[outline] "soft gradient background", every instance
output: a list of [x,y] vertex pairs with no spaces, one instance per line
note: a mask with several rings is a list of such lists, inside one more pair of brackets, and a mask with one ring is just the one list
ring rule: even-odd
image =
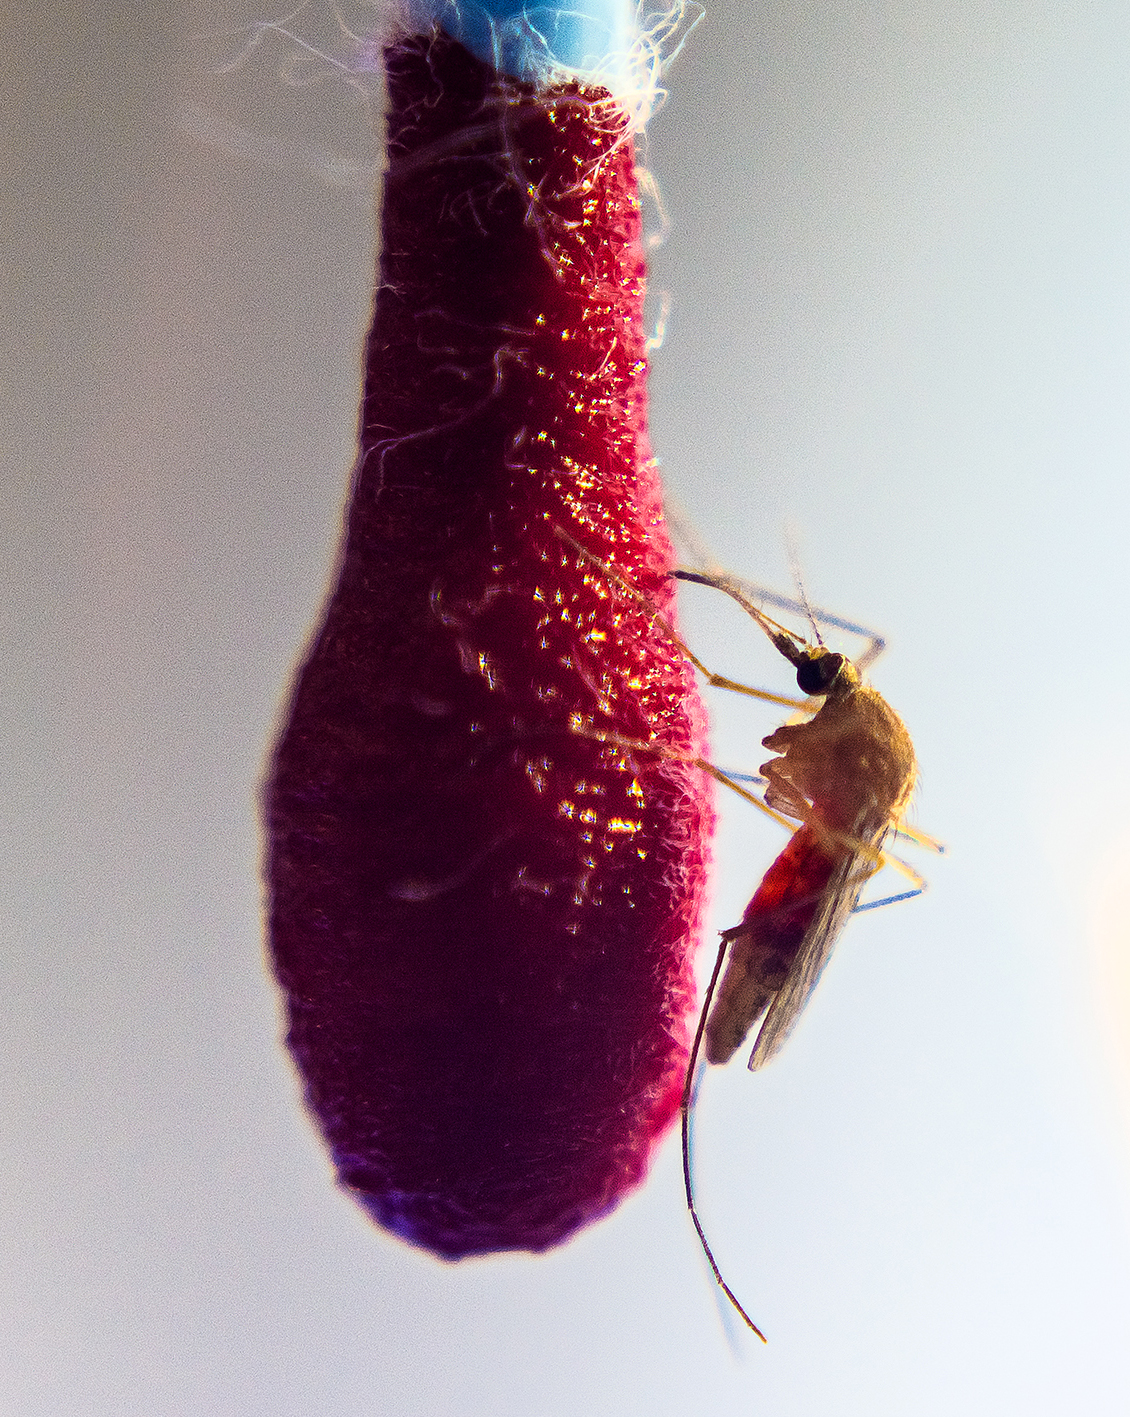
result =
[[[233,73],[211,71],[240,50],[239,26],[274,16],[257,0],[9,7],[0,57],[3,247],[4,801],[0,1215],[0,1412],[6,1417],[660,1417],[721,1411],[783,1417],[1125,1414],[1130,1404],[1130,494],[1130,12],[1123,2],[717,3],[677,61],[647,149],[672,225],[653,272],[672,309],[653,379],[653,436],[672,488],[725,566],[787,590],[792,533],[813,600],[883,629],[892,645],[873,677],[914,731],[923,769],[918,821],[951,844],[926,898],[854,921],[790,1048],[760,1077],[737,1065],[709,1076],[697,1124],[700,1207],[728,1276],[773,1341],[728,1338],[683,1208],[674,1141],[637,1197],[559,1253],[444,1266],[374,1230],[335,1188],[300,1106],[261,957],[256,787],[283,689],[328,577],[349,465],[372,272],[371,137],[363,100],[330,63],[280,78],[300,50],[271,36]],[[733,923],[782,837],[739,801],[724,803],[712,930]],[[687,633],[720,669],[780,688],[783,665],[726,601],[688,593]],[[718,704],[717,760],[755,769],[776,715],[745,703]],[[335,44],[332,17],[311,11],[307,37]]]

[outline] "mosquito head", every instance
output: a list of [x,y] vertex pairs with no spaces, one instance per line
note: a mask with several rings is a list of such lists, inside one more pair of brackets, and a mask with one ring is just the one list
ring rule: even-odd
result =
[[819,696],[845,693],[859,686],[862,678],[852,661],[842,654],[828,650],[823,646],[808,646],[796,660],[798,687],[808,696]]

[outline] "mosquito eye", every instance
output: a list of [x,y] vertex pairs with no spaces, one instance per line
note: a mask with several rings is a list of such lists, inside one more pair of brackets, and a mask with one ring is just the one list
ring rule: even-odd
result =
[[845,657],[837,653],[819,653],[798,667],[797,678],[798,686],[806,695],[821,695],[827,693],[843,668]]

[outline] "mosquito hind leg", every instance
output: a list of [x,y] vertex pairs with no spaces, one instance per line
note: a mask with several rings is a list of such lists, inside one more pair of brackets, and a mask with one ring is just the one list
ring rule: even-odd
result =
[[694,1039],[688,1060],[686,1078],[680,1106],[682,1166],[687,1207],[703,1252],[715,1280],[726,1297],[751,1331],[764,1342],[768,1341],[724,1278],[712,1250],[697,1212],[693,1186],[690,1139],[690,1123],[696,1072],[701,1052],[706,1023],[729,942],[725,935],[722,940],[704,998]]

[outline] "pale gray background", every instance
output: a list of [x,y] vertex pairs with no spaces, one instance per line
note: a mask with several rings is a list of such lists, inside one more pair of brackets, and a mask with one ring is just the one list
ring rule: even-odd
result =
[[[789,1050],[762,1076],[715,1071],[702,1097],[697,1154],[702,1211],[728,1275],[773,1341],[729,1344],[684,1211],[673,1143],[638,1196],[555,1255],[442,1265],[373,1230],[332,1185],[278,1042],[277,1003],[261,962],[255,790],[281,691],[329,572],[351,451],[372,264],[369,118],[339,69],[315,64],[297,89],[279,75],[296,50],[273,38],[230,74],[211,69],[240,50],[239,25],[277,17],[254,0],[8,7],[0,53],[3,241],[4,839],[0,1212],[0,1413],[7,1417],[486,1417],[659,1417],[720,1411],[782,1417],[1125,1413],[1130,1402],[1130,1176],[1119,1045],[1130,1025],[1125,882],[1129,857],[1130,13],[1124,3],[717,3],[680,56],[647,150],[673,225],[654,270],[673,307],[652,383],[654,441],[673,489],[727,567],[788,589],[791,527],[813,599],[885,630],[893,646],[874,677],[914,731],[923,767],[919,822],[951,843],[927,897],[855,921]],[[782,838],[738,801],[724,804],[712,929],[733,923]],[[728,604],[688,596],[687,634],[721,669],[783,688],[782,665]],[[776,714],[742,703],[718,706],[717,760],[755,769]]]

